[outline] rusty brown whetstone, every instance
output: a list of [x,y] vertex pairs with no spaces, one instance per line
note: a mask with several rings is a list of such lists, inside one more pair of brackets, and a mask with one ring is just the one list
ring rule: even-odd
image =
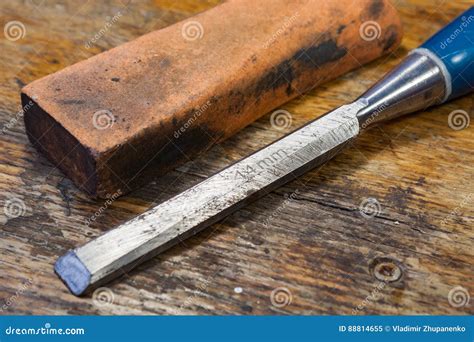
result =
[[[34,146],[44,154],[81,188],[94,197],[106,197],[116,193],[124,194],[194,157],[216,143],[229,137],[264,114],[302,93],[393,50],[398,46],[402,34],[398,13],[387,0],[295,1],[266,1],[232,0],[186,20],[148,34],[33,82],[22,89],[22,100],[25,110],[24,117],[27,134]],[[371,23],[377,37],[368,39],[360,30]]]

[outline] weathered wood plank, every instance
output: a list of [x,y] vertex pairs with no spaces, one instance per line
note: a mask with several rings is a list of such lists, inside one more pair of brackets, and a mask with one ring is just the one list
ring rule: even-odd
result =
[[[450,291],[461,285],[471,297],[474,294],[473,239],[473,126],[457,131],[448,126],[448,114],[455,110],[466,110],[473,117],[474,100],[468,96],[428,111],[402,118],[367,132],[353,145],[321,169],[313,171],[106,286],[108,288],[95,297],[76,298],[70,294],[53,273],[53,261],[69,249],[187,188],[239,158],[280,137],[288,131],[357,96],[408,52],[469,5],[469,1],[396,0],[395,5],[400,10],[406,33],[402,46],[393,54],[302,96],[283,107],[291,114],[292,126],[282,131],[271,126],[270,114],[196,160],[157,180],[152,184],[110,204],[90,200],[30,146],[19,114],[19,89],[24,84],[154,29],[160,28],[217,4],[217,1],[159,1],[134,4],[89,49],[84,45],[125,5],[119,2],[11,1],[2,3],[1,18],[4,25],[13,20],[21,21],[26,29],[25,37],[14,42],[3,38],[0,43],[0,312],[3,314],[474,314],[473,303],[458,307],[447,300]],[[361,204],[375,198],[380,208],[375,217],[364,217],[360,211]],[[285,304],[285,294],[291,293],[291,303],[280,305],[280,302],[271,303],[272,291],[279,288],[281,304]],[[393,282],[381,282],[382,276],[396,278],[399,267],[401,278]],[[3,211],[17,204],[22,216]],[[97,218],[88,225],[86,220],[98,212]]]

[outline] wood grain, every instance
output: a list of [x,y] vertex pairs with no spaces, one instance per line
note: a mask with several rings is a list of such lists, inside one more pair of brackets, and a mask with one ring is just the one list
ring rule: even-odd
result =
[[[80,3],[32,0],[2,2],[0,14],[2,25],[19,20],[26,28],[26,36],[15,41],[1,38],[0,110],[0,314],[399,314],[474,314],[472,301],[459,308],[448,300],[450,291],[461,285],[466,294],[474,295],[473,241],[473,126],[457,131],[448,126],[448,114],[455,110],[464,110],[472,116],[474,101],[469,96],[429,110],[396,120],[366,132],[358,141],[329,163],[263,198],[108,285],[94,296],[74,298],[53,273],[53,262],[63,253],[200,181],[214,172],[325,112],[354,98],[396,64],[410,49],[414,48],[470,5],[471,1],[409,0],[393,2],[401,14],[405,31],[402,46],[394,53],[296,99],[282,107],[292,114],[292,126],[280,131],[270,124],[270,113],[241,132],[193,161],[157,180],[148,186],[111,202],[90,200],[28,144],[19,110],[19,89],[24,84],[155,29],[166,26],[215,5],[218,1],[159,1],[128,4],[127,12],[103,34],[89,50],[85,45],[125,3],[109,1]],[[373,217],[365,218],[358,208],[370,198],[377,199],[381,210]]]

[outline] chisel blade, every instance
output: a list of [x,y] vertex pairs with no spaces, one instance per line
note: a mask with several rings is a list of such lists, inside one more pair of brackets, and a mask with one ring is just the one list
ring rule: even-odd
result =
[[56,272],[74,294],[79,295],[107,281],[192,235],[214,223],[253,200],[260,197],[313,168],[326,162],[359,133],[358,111],[366,105],[363,101],[357,101],[351,104],[342,106],[307,124],[301,128],[247,157],[237,162],[176,196],[65,255],[58,260],[55,266]]

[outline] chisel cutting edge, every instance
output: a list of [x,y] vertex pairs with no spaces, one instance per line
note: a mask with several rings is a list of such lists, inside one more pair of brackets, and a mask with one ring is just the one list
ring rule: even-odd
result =
[[154,256],[212,224],[247,204],[330,159],[355,138],[360,132],[376,123],[442,103],[473,91],[474,82],[474,6],[460,16],[418,48],[412,51],[399,65],[354,102],[340,107],[309,123],[279,140],[232,165],[167,201],[59,258],[55,265],[55,271],[73,293],[79,295],[129,270],[138,264]]

